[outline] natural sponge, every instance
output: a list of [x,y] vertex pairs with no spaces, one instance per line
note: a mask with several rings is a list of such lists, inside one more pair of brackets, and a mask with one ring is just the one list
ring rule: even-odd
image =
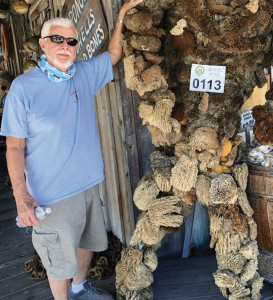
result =
[[133,35],[131,38],[131,44],[134,49],[141,51],[145,51],[155,53],[153,52],[158,52],[161,48],[161,43],[160,39],[154,36],[145,36]]
[[158,151],[154,151],[156,152],[151,153],[151,166],[154,176],[155,179],[158,186],[161,191],[169,192],[171,189],[171,185],[170,180],[172,175],[172,171],[171,171],[174,165],[174,161],[170,158],[165,155],[166,154]]
[[148,205],[156,198],[160,191],[157,185],[155,180],[154,180],[152,172],[148,172],[140,181],[138,184],[137,188],[135,190],[133,198],[134,202],[138,209],[145,211],[148,209]]
[[173,106],[174,106],[173,102],[170,99],[166,98],[168,99],[163,99],[156,102],[154,109],[152,114],[148,116],[143,119],[143,124],[149,124],[158,127],[162,132],[167,133],[171,132],[172,130],[172,125],[170,119],[171,114]]
[[237,186],[232,176],[227,174],[222,174],[212,180],[211,185],[209,192],[212,203],[217,204],[222,204],[224,203],[229,204],[234,204],[236,201],[238,197],[238,191]]
[[148,209],[149,216],[152,223],[158,226],[171,227],[179,227],[182,225],[183,221],[183,217],[181,214],[181,200],[179,197],[175,196],[170,196],[154,200],[149,206]]
[[180,19],[182,20],[179,20],[175,26],[174,26],[170,32],[172,35],[176,35],[177,36],[182,34],[184,30],[185,27],[187,27],[187,21],[184,19]]
[[171,184],[176,188],[182,191],[186,192],[190,190],[195,185],[197,177],[198,171],[198,162],[196,158],[192,158],[185,154],[182,154],[175,166],[172,170]]
[[152,16],[149,10],[146,9],[142,7],[137,7],[139,8],[134,8],[128,11],[123,20],[124,24],[127,28],[128,29],[134,32],[137,32],[143,30],[150,29],[152,26]]
[[196,184],[196,194],[199,204],[207,207],[213,205],[213,203],[210,198],[210,194],[209,192],[211,184],[211,180],[202,174],[198,176]]
[[242,163],[244,164],[238,164],[233,166],[231,169],[233,176],[241,189],[245,191],[247,186],[248,172],[248,168],[246,163]]
[[162,239],[165,235],[165,232],[158,226],[157,226],[150,222],[150,218],[147,212],[140,214],[138,221],[136,225],[136,228],[130,242],[131,247],[132,246],[139,246],[143,241],[147,246],[151,246],[160,243]]

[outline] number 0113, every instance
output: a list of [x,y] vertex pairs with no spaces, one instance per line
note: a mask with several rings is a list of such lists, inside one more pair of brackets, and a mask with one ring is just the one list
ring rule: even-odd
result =
[[222,80],[218,79],[207,79],[193,78],[190,90],[206,91],[211,92],[223,92],[224,84],[224,80],[222,83]]

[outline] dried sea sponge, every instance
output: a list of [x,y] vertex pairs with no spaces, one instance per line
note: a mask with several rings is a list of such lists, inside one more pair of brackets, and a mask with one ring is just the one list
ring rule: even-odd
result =
[[236,164],[231,168],[232,174],[238,184],[241,189],[245,191],[247,186],[248,172],[248,168],[246,163],[242,163],[244,164]]
[[145,61],[143,56],[142,55],[138,55],[135,60],[134,67],[135,75],[140,75],[145,69],[149,68],[152,64],[151,62],[147,61]]
[[150,133],[152,138],[152,142],[156,147],[169,145],[175,144],[179,142],[181,138],[181,125],[175,120],[171,118],[169,120],[172,126],[172,131],[169,133],[165,133],[161,131],[158,127],[148,124],[147,127]]
[[150,248],[146,248],[146,249],[143,256],[143,262],[148,268],[151,272],[155,271],[158,265],[158,260],[155,249]]
[[153,81],[157,79],[160,75],[161,77],[161,69],[158,65],[154,65],[152,66],[141,73],[140,76],[144,82],[148,83]]
[[172,91],[164,89],[159,89],[150,93],[145,94],[143,98],[143,99],[153,103],[155,103],[161,100],[168,99],[170,99],[173,103],[174,105],[176,99],[175,95]]
[[130,30],[134,32],[137,32],[143,30],[150,29],[152,26],[152,16],[149,10],[139,6],[139,7],[129,10],[124,17],[123,21],[125,26]]
[[[180,190],[176,188],[173,188],[173,192],[175,196],[177,196],[184,202],[191,205],[195,204],[197,200],[196,193],[195,189],[193,187],[190,191],[186,192]],[[183,216],[185,216],[184,213]]]
[[252,240],[256,240],[257,236],[257,225],[255,221],[252,217],[247,217],[248,227],[249,225],[250,239]]
[[171,182],[172,171],[171,171],[174,165],[173,164],[172,160],[163,153],[158,151],[154,151],[156,152],[151,153],[151,166],[154,176],[155,179],[158,186],[161,191],[169,192],[171,189],[171,185],[170,180]]
[[222,270],[226,269],[230,269],[233,273],[237,275],[241,273],[246,261],[246,259],[242,254],[238,253],[228,253],[230,254],[222,255],[216,255],[218,267],[218,269]]
[[172,186],[180,190],[185,192],[190,191],[195,184],[197,179],[198,169],[198,162],[196,158],[192,158],[184,154],[183,153],[174,167],[171,171],[172,174],[171,181],[170,180]]
[[247,217],[251,217],[253,214],[254,213],[252,208],[251,207],[247,198],[247,195],[245,191],[240,189],[238,189],[238,203],[240,207],[243,212]]
[[173,27],[171,31],[170,30],[171,35],[175,35],[177,36],[182,34],[184,30],[185,27],[187,27],[187,21],[185,19],[181,19],[181,21],[180,19],[174,27]]
[[143,52],[144,57],[149,61],[151,61],[153,63],[158,65],[161,64],[161,63],[164,59],[164,57],[155,55],[155,54],[147,52]]
[[256,240],[248,242],[246,245],[242,245],[239,251],[245,258],[249,260],[252,259],[256,259],[259,253],[257,242]]
[[256,120],[258,120],[262,115],[263,117],[263,115],[268,113],[265,107],[266,106],[260,105],[256,105],[258,106],[254,106],[252,109],[252,117]]
[[153,282],[153,276],[150,270],[142,263],[136,267],[131,269],[124,280],[124,285],[131,291],[135,291],[143,289],[149,287]]
[[126,277],[131,268],[134,268],[138,266],[142,263],[143,256],[143,252],[137,249],[131,248],[133,247],[129,247],[127,248],[122,250],[121,255],[121,259],[118,263],[116,267],[116,285],[117,289],[121,289],[120,288],[123,284],[124,280]]
[[219,143],[217,134],[215,130],[209,127],[200,127],[195,130],[191,136],[189,144],[191,149],[189,153],[191,157],[197,157],[200,162],[199,168],[203,172],[206,168],[210,168],[215,169],[219,163],[222,150]]
[[175,148],[175,155],[178,157],[180,157],[184,154],[188,155],[189,146],[188,143],[182,142],[178,143],[176,143]]
[[248,5],[247,3],[246,8],[252,12],[254,14],[258,11],[259,5],[259,0],[249,0]]
[[130,55],[126,57],[125,56],[124,61],[125,79],[126,87],[132,90],[136,90],[136,85],[133,81],[133,78],[135,78],[135,72],[134,67],[135,59],[135,55]]
[[231,300],[247,300],[247,299],[251,300],[251,298],[244,296],[248,296],[250,293],[250,289],[246,288],[245,287],[238,284],[238,285],[232,288],[229,288],[229,290],[231,293],[231,294],[228,299]]
[[181,200],[179,197],[175,196],[170,196],[154,200],[148,207],[148,211],[150,218],[151,223],[155,224],[156,226],[173,227],[179,227],[182,225],[183,221],[183,217],[181,214]]
[[148,213],[144,212],[139,217],[138,221],[136,225],[136,228],[130,242],[130,245],[134,247],[135,246],[139,247],[138,246],[143,242],[148,246],[159,244],[165,235],[165,232],[158,227],[151,223],[150,220]]
[[273,113],[269,113],[261,116],[256,121],[253,128],[253,132],[257,141],[263,145],[269,145],[273,144]]
[[184,31],[182,34],[178,35],[173,35],[171,38],[171,44],[173,48],[177,50],[178,54],[179,59],[183,59],[187,56],[193,53],[195,45],[194,37],[195,36],[186,30],[184,30]]
[[252,279],[256,272],[258,264],[258,260],[256,259],[250,259],[245,265],[241,273],[240,278],[242,283],[245,283],[251,279]]
[[161,75],[155,80],[151,82],[147,83],[143,82],[140,77],[136,76],[132,79],[132,83],[135,88],[134,90],[136,90],[140,96],[144,96],[145,93],[151,92],[158,89],[167,89],[168,87],[168,85],[163,75]]
[[260,293],[260,289],[261,290],[263,286],[263,282],[264,278],[263,277],[259,277],[258,273],[257,275],[258,275],[256,279],[255,278],[251,284],[251,290],[252,300],[260,300],[262,297]]
[[201,174],[200,176],[199,174],[197,179],[196,186],[196,194],[199,204],[206,207],[213,205],[214,205],[210,198],[210,194],[209,192],[211,184],[211,180],[205,176]]
[[154,105],[151,103],[147,101],[142,101],[138,109],[139,111],[139,116],[142,118],[148,117],[152,114],[154,109]]
[[153,52],[158,52],[161,48],[161,40],[158,38],[154,36],[143,36],[133,35],[130,41],[133,48],[140,51],[145,51],[155,53]]
[[217,138],[217,134],[215,130],[209,127],[201,127],[196,129],[190,138],[190,146],[195,152],[196,150],[200,151],[213,149],[212,154],[214,152],[216,151],[214,149],[219,149],[220,147],[219,142]]
[[147,288],[141,290],[135,291],[130,291],[124,295],[126,297],[122,297],[118,294],[117,300],[152,300],[153,298],[153,291],[151,287],[147,287]]
[[144,176],[140,181],[137,186],[134,193],[133,198],[133,200],[138,209],[143,210],[141,211],[146,211],[149,204],[150,203],[156,198],[160,191],[157,185],[155,180],[154,180],[152,172],[147,172]]
[[240,282],[238,277],[232,272],[228,270],[217,270],[217,271],[213,273],[213,275],[215,280],[215,284],[220,287],[224,287],[231,288],[237,286],[239,283]]
[[237,186],[232,176],[227,174],[222,174],[212,180],[211,182],[210,191],[209,189],[210,198],[213,204],[221,204],[225,203],[234,204],[236,201],[238,197],[238,191]]
[[158,127],[162,132],[166,133],[170,133],[172,130],[172,124],[170,118],[173,105],[174,106],[173,102],[169,99],[163,99],[161,100],[156,102],[153,112],[150,116],[145,117],[143,120],[143,125],[148,124]]
[[203,112],[206,112],[208,108],[209,100],[209,95],[208,93],[204,93],[202,97],[201,101],[198,107],[199,110]]
[[[216,236],[217,240],[215,241],[215,236],[213,243],[214,241],[216,243],[215,250],[217,254],[221,254],[222,255],[227,254],[231,252],[237,252],[240,248],[241,243],[240,241],[240,237],[238,234],[224,233],[218,233]],[[212,244],[213,246],[212,241],[210,247],[212,248],[214,247],[211,247]]]

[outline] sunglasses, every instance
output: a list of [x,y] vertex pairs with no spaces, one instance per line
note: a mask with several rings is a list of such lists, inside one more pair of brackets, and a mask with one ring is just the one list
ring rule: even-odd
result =
[[51,42],[58,44],[62,44],[66,39],[68,45],[71,46],[76,46],[78,44],[78,40],[74,38],[66,38],[62,36],[58,35],[50,35],[52,36],[47,36],[42,39],[49,38],[50,38]]

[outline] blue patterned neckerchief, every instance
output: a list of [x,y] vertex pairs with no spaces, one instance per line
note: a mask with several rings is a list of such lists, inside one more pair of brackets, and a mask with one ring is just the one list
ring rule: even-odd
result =
[[70,66],[66,72],[64,72],[58,69],[48,62],[46,58],[45,54],[43,54],[40,61],[38,61],[38,65],[40,68],[45,74],[51,82],[61,82],[67,80],[68,80],[74,75],[76,71],[76,67],[74,63]]

